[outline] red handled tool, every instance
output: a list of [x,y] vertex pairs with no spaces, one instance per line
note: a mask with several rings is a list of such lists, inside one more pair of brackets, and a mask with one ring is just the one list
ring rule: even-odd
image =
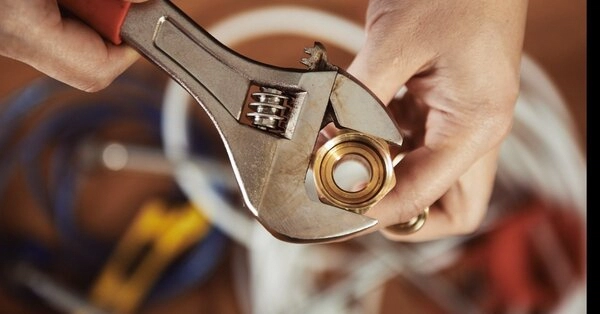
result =
[[[260,63],[241,56],[219,42],[168,0],[152,0],[137,4],[115,0],[58,0],[59,4],[73,13],[115,44],[127,43],[164,70],[191,94],[210,116],[221,136],[246,205],[262,225],[276,237],[290,242],[321,242],[344,238],[374,226],[377,221],[362,214],[388,192],[394,181],[393,167],[388,145],[400,145],[403,139],[394,121],[385,107],[376,97],[351,75],[327,62],[325,51],[319,44],[305,50],[310,56],[302,61],[309,69],[285,69]],[[346,190],[336,184],[333,174],[337,163],[344,158],[360,156],[370,169],[370,179],[361,190]],[[316,141],[322,127],[331,121],[344,132],[314,153]],[[314,174],[318,197],[313,197],[306,183],[311,173],[311,169]]]

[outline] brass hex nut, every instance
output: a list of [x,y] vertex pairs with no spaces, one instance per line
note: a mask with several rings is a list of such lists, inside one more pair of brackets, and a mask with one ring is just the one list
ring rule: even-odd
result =
[[[313,157],[311,165],[313,172],[317,193],[321,202],[350,211],[361,214],[365,212],[380,200],[394,187],[396,183],[392,159],[388,144],[384,141],[356,131],[342,130],[317,150]],[[360,162],[368,171],[368,180],[353,188],[344,187],[340,182],[336,182],[335,171],[340,164],[348,159]]]

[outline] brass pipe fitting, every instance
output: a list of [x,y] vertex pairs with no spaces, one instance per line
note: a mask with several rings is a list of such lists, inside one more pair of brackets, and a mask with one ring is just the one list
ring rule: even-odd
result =
[[[341,130],[338,134],[321,146],[314,155],[311,164],[318,196],[322,202],[360,214],[364,213],[387,194],[394,186],[396,182],[394,172],[392,159],[388,144],[384,141],[359,132],[347,130]],[[352,188],[344,187],[342,183],[336,181],[335,172],[339,165],[348,160],[357,161],[368,170],[368,182],[362,182]]]

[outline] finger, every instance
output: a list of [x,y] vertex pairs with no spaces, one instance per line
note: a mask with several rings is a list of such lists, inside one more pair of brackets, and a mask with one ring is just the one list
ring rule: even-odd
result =
[[367,31],[364,43],[347,70],[351,74],[367,86],[386,106],[406,82],[416,74],[428,69],[430,61],[434,59],[435,53],[434,49],[424,47],[413,34],[418,33],[413,29],[417,26],[413,23],[398,23],[403,17],[398,15],[398,10],[377,16],[375,21],[367,25]]
[[428,106],[420,103],[410,91],[400,98],[395,98],[389,103],[388,107],[401,132],[403,139],[402,145],[399,150],[406,153],[415,149],[423,145],[424,141],[426,120],[429,110]]
[[[494,149],[480,159],[463,175],[450,188],[440,199],[430,206],[429,214],[422,228],[413,234],[405,235],[389,231],[393,229],[381,228],[381,232],[386,238],[396,241],[418,242],[437,239],[449,236],[469,234],[476,230],[484,218],[487,211],[489,199],[492,192],[495,178],[498,153],[499,149]],[[402,200],[389,200],[397,205],[398,210],[402,210]],[[386,219],[380,219],[382,228],[397,222],[382,221]],[[390,212],[388,207],[385,212]],[[403,218],[403,222],[409,220]]]
[[81,90],[92,92],[102,89],[109,85],[117,76],[123,72],[139,58],[139,54],[133,49],[125,45],[116,46],[104,41],[100,35],[84,24],[76,20],[64,19],[58,23],[45,27],[43,33],[36,33],[28,39],[29,52],[23,55],[23,60],[45,74]]

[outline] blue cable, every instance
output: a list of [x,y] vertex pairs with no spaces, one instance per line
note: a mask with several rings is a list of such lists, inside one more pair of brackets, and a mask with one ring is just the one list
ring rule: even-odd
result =
[[[14,130],[18,129],[20,120],[24,120],[31,112],[54,95],[56,91],[69,91],[65,86],[52,80],[41,80],[10,100],[6,110],[0,114],[0,125],[6,125],[9,132],[0,132],[0,148],[5,156],[0,155],[0,193],[3,189],[3,183],[8,177],[3,170],[12,168],[15,163],[15,156],[21,156],[26,166],[27,180],[35,198],[42,207],[48,209],[48,214],[52,216],[57,229],[68,244],[60,255],[75,266],[79,265],[84,270],[99,269],[110,253],[111,245],[99,242],[83,234],[76,222],[74,209],[76,194],[76,178],[77,172],[72,157],[79,142],[102,127],[108,127],[110,123],[120,120],[141,122],[147,125],[151,136],[160,142],[160,109],[157,105],[161,99],[159,89],[150,89],[139,80],[131,79],[117,79],[114,84],[118,87],[127,87],[129,91],[137,92],[140,100],[127,94],[122,94],[99,101],[87,102],[74,102],[67,108],[47,118],[14,147],[18,154],[4,148],[10,140]],[[146,300],[156,300],[170,297],[194,285],[204,283],[221,259],[229,241],[226,235],[213,225],[207,235],[165,271]],[[56,141],[51,159],[51,174],[45,182],[39,159],[47,144]],[[208,155],[214,148],[214,141],[198,141],[202,136],[194,136],[193,150]],[[201,129],[192,123],[191,127],[196,131],[189,132],[201,134]],[[110,86],[106,92],[110,94]]]
[[38,106],[49,98],[56,94],[56,92],[65,89],[65,85],[57,81],[44,79],[38,79],[29,86],[7,100],[0,108],[6,108],[0,114],[0,126],[3,130],[0,133],[0,151],[3,153],[0,156],[0,191],[4,190],[16,162],[16,155],[7,145],[10,140],[15,134],[22,120]]
[[[135,111],[128,112],[129,117],[124,116],[119,112],[119,108],[102,103],[93,103],[67,111],[63,111],[40,126],[38,131],[31,135],[23,142],[28,181],[36,199],[44,208],[48,208],[62,238],[67,244],[69,250],[66,254],[79,257],[77,265],[80,269],[85,266],[94,267],[99,267],[110,251],[110,247],[92,239],[80,231],[75,220],[74,203],[76,191],[75,184],[76,170],[68,156],[72,156],[77,144],[84,138],[101,126],[106,126],[109,122],[130,121],[148,116],[154,118],[150,123],[158,121],[159,117],[156,113],[146,114],[139,114]],[[54,184],[42,182],[43,176],[38,159],[44,147],[44,143],[54,140],[60,143],[55,149],[52,160]],[[55,186],[54,191],[46,191],[46,186]],[[49,195],[54,196],[54,200],[48,200]],[[60,128],[65,125],[69,125],[67,129]]]
[[[0,108],[5,108],[0,114],[0,125],[3,129],[0,133],[0,152],[4,152],[0,157],[0,191],[4,190],[9,177],[12,173],[16,161],[15,154],[9,147],[5,147],[9,141],[15,134],[21,122],[35,109],[51,99],[58,97],[62,93],[72,93],[77,91],[59,81],[46,78],[42,78],[35,81],[10,97],[4,102]],[[127,87],[127,90],[134,90],[151,99],[161,99],[161,94],[160,89],[153,88],[149,89],[145,82],[139,79],[126,75],[122,75],[115,79],[113,86],[122,86]],[[3,161],[2,157],[8,159]]]

